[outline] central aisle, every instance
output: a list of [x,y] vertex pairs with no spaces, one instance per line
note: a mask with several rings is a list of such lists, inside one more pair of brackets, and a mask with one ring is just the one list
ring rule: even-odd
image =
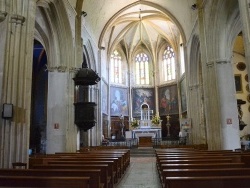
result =
[[117,184],[116,188],[161,188],[160,182],[157,171],[156,166],[156,158],[154,157],[131,157],[130,164],[130,165],[121,181]]

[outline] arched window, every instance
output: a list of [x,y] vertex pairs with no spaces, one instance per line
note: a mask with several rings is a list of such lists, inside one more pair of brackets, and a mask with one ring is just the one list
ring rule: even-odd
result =
[[110,73],[110,78],[112,83],[122,84],[122,64],[121,57],[118,51],[116,49],[111,56]]
[[182,76],[185,72],[185,68],[184,53],[184,49],[182,44],[180,47],[180,58],[181,62],[180,67],[180,73]]
[[138,85],[148,85],[149,83],[149,60],[148,56],[144,53],[140,53],[136,55],[135,60],[135,83]]
[[176,75],[175,60],[175,54],[173,50],[170,46],[167,46],[163,54],[163,62],[161,70],[163,71],[162,74],[163,76],[163,80],[166,81],[170,81],[176,79]]

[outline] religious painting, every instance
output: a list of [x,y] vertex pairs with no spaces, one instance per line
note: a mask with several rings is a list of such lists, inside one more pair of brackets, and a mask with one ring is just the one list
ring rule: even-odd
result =
[[177,114],[179,113],[178,106],[178,97],[177,86],[176,84],[168,86],[160,87],[158,91],[159,97],[159,112],[162,117],[162,115],[173,114]]
[[235,83],[236,93],[242,93],[243,92],[242,87],[242,81],[241,74],[237,74],[233,77],[235,77]]
[[185,77],[182,81],[181,79],[180,86],[181,101],[181,108],[182,112],[186,112],[187,110],[186,95],[186,79]]
[[101,84],[102,88],[102,113],[106,114],[107,116],[108,112],[108,87],[106,83],[102,81],[102,86]]
[[132,98],[133,104],[132,108],[133,112],[133,117],[137,117],[141,116],[141,107],[143,103],[146,103],[148,105],[149,109],[154,111],[155,113],[155,93],[153,88],[136,88],[132,89]]
[[123,115],[124,116],[128,116],[128,89],[126,88],[114,87],[110,87],[110,115],[113,116],[119,116]]

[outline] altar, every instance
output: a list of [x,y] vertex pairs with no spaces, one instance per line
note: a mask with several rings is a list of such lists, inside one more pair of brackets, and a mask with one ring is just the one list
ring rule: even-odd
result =
[[137,139],[141,137],[146,137],[157,138],[161,138],[161,129],[159,128],[140,128],[142,129],[138,129],[132,130],[132,138],[137,138]]
[[151,119],[153,115],[153,110],[150,110],[150,109],[148,104],[144,102],[141,106],[141,118],[139,121],[139,127],[136,129],[132,130],[132,135],[131,133],[132,138],[137,139],[138,139],[139,145],[140,146],[152,146],[152,139],[159,139],[162,137],[161,128],[161,120],[160,123],[158,126],[153,125]]

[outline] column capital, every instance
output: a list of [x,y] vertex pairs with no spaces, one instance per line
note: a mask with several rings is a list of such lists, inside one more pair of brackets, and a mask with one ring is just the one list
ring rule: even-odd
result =
[[7,12],[3,11],[0,11],[0,22],[4,21],[7,15]]

